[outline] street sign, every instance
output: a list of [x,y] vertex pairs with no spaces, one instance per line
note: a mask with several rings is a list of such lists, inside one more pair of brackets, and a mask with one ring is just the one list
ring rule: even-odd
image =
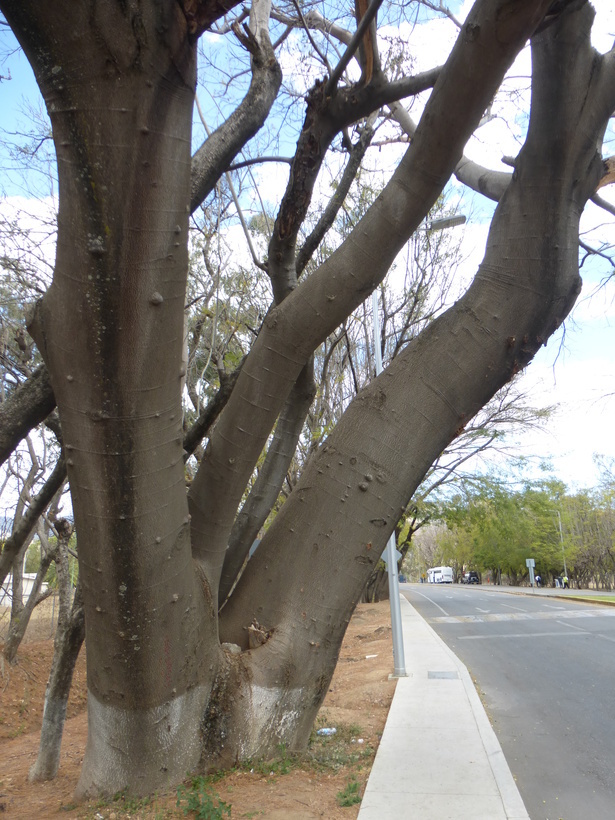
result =
[[[388,571],[388,558],[386,548],[385,550],[381,557]],[[398,562],[402,555],[399,551],[400,550],[395,549],[395,560]]]
[[526,566],[529,568],[530,584],[533,590],[534,588],[534,575],[535,559],[529,557],[526,561]]

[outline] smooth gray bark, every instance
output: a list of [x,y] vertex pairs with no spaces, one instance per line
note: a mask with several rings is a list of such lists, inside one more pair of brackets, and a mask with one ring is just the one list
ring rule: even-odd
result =
[[[315,272],[270,312],[239,377],[238,384],[210,440],[207,453],[190,491],[193,552],[215,589],[218,583],[229,534],[241,496],[267,437],[292,385],[311,353],[382,280],[397,253],[435,201],[460,158],[465,143],[476,126],[517,51],[542,18],[548,3],[523,3],[512,18],[502,13],[500,4],[477,4],[438,78],[411,145],[388,185],[343,245]],[[260,385],[266,383],[270,398],[264,406],[259,399]],[[281,272],[288,270],[286,254],[282,251]],[[283,274],[279,286],[285,288]]]
[[7,400],[0,404],[0,464],[4,463],[22,439],[28,434],[31,429],[44,420],[55,407],[55,399],[48,372],[45,366],[39,366],[31,376],[11,393]]
[[288,469],[296,450],[298,440],[303,428],[307,414],[315,393],[312,361],[302,371],[278,420],[272,441],[262,466],[246,501],[236,519],[230,536],[219,588],[219,599],[222,604],[226,599],[239,576],[250,549],[274,505],[278,497]]

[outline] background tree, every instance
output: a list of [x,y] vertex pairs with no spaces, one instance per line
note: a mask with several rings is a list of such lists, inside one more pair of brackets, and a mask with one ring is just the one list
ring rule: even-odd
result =
[[536,573],[541,575],[543,584],[552,584],[566,572],[574,586],[612,589],[614,585],[612,495],[603,487],[569,493],[561,482],[553,479],[533,480],[515,484],[501,477],[484,479],[464,494],[442,497],[432,515],[436,524],[428,534],[423,533],[417,548],[423,561],[436,560],[486,572],[495,583],[503,576],[505,582],[514,584],[529,580],[525,560],[533,556],[536,562]]

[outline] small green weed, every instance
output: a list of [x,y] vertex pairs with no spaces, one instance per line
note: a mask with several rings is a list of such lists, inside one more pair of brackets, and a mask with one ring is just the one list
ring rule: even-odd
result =
[[147,797],[145,798],[140,798],[132,796],[124,792],[118,792],[113,797],[113,803],[118,804],[117,808],[125,812],[130,813],[136,812],[142,809],[149,807],[151,803],[151,799]]
[[359,793],[360,785],[355,779],[351,779],[342,791],[338,792],[336,798],[339,806],[344,807],[350,807],[361,802],[361,797]]
[[196,776],[191,779],[189,789],[182,785],[177,789],[177,806],[181,808],[184,815],[193,813],[197,820],[221,820],[225,817],[231,817],[231,806],[220,799],[211,789],[207,777]]
[[253,771],[264,776],[268,776],[285,775],[289,773],[301,763],[299,756],[289,753],[285,744],[279,744],[277,748],[278,754],[276,757],[267,759],[263,758],[251,761],[243,765],[243,768]]
[[[154,811],[153,798],[149,797],[137,797],[125,791],[116,792],[112,797],[103,797],[90,804],[90,811],[93,813],[86,816],[91,817],[101,814],[98,810],[105,809],[110,810],[119,817],[128,817],[139,818],[143,817],[154,818],[153,809]],[[68,810],[73,808],[70,804],[68,808],[63,806],[63,810]]]

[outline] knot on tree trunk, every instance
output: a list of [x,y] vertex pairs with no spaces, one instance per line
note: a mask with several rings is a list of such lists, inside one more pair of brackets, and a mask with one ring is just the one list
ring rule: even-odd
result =
[[270,637],[273,633],[273,629],[268,630],[260,624],[254,619],[249,627],[247,627],[248,637],[248,644],[250,649],[254,649],[264,644]]

